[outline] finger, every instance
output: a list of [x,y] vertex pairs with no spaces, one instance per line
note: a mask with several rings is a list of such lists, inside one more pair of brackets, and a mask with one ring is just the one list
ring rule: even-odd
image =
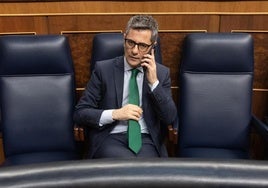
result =
[[135,106],[135,108],[133,108],[134,111],[139,113],[140,114],[144,113],[143,112],[142,108],[138,106]]
[[142,108],[136,105],[132,104],[128,104],[127,106],[128,110],[130,113],[130,114],[134,113],[138,113],[141,117],[141,115],[143,112]]
[[137,121],[139,121],[140,117],[133,114],[129,116],[129,119]]
[[147,56],[143,58],[141,62],[141,66],[146,66],[148,68],[153,67],[151,68],[155,67],[155,61],[153,57],[154,56],[147,57]]
[[142,115],[142,110],[138,109],[134,109],[136,110],[132,111],[131,115],[132,115],[139,119]]
[[141,63],[147,63],[147,64],[151,63],[151,59],[148,57],[143,57],[141,61]]
[[134,104],[127,104],[126,107],[127,105],[130,109],[134,109],[139,108],[139,106]]
[[142,115],[143,111],[140,107],[137,112],[139,115],[140,117]]
[[135,110],[141,110],[143,109],[139,106],[134,104],[129,104],[127,105],[130,109]]
[[154,45],[153,45],[150,50],[150,55],[152,55],[156,52],[155,51]]

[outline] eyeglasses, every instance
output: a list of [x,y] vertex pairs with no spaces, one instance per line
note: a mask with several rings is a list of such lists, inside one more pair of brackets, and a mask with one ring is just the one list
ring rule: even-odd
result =
[[150,46],[152,46],[153,43],[149,45],[144,43],[137,43],[134,41],[130,39],[125,39],[125,41],[126,47],[131,49],[135,47],[136,45],[138,46],[138,50],[142,52],[144,52],[148,50]]

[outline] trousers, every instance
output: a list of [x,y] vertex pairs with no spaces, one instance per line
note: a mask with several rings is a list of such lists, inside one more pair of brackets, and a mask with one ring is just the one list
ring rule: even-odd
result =
[[111,134],[105,138],[99,149],[98,149],[93,157],[94,158],[132,158],[143,157],[147,158],[152,157],[160,157],[157,151],[149,134],[142,134],[142,147],[140,151],[136,154],[131,150],[128,147],[128,141],[127,134],[125,133],[117,133],[115,134]]

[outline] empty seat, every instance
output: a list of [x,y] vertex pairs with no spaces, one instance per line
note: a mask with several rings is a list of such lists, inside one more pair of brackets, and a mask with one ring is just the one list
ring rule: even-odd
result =
[[5,159],[4,165],[13,165],[56,161],[78,159],[73,133],[73,113],[75,102],[75,86],[73,64],[68,41],[64,36],[52,35],[47,35],[31,36],[4,36],[0,37],[0,104],[2,120],[3,139]]

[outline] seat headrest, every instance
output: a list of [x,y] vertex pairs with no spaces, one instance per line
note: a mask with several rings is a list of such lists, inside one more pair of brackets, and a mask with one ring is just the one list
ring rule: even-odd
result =
[[253,40],[251,34],[241,33],[193,33],[195,34],[190,34],[185,38],[184,45],[184,49],[182,57],[181,71],[215,72],[253,72]]
[[93,46],[91,60],[91,71],[94,69],[95,65],[96,62],[99,61],[109,59],[111,59],[118,56],[122,56],[124,53],[124,41],[123,34],[121,33],[99,33],[94,36],[93,42]]
[[0,74],[10,75],[17,74],[51,74],[68,73],[72,72],[73,68],[72,58],[68,41],[66,37],[61,35],[17,35],[13,36],[0,36]]
[[123,34],[121,33],[99,33],[101,34],[96,34],[93,40],[93,43],[94,47],[92,53],[92,61],[96,62],[97,61],[114,58],[114,57],[121,56],[124,54],[124,41]]

